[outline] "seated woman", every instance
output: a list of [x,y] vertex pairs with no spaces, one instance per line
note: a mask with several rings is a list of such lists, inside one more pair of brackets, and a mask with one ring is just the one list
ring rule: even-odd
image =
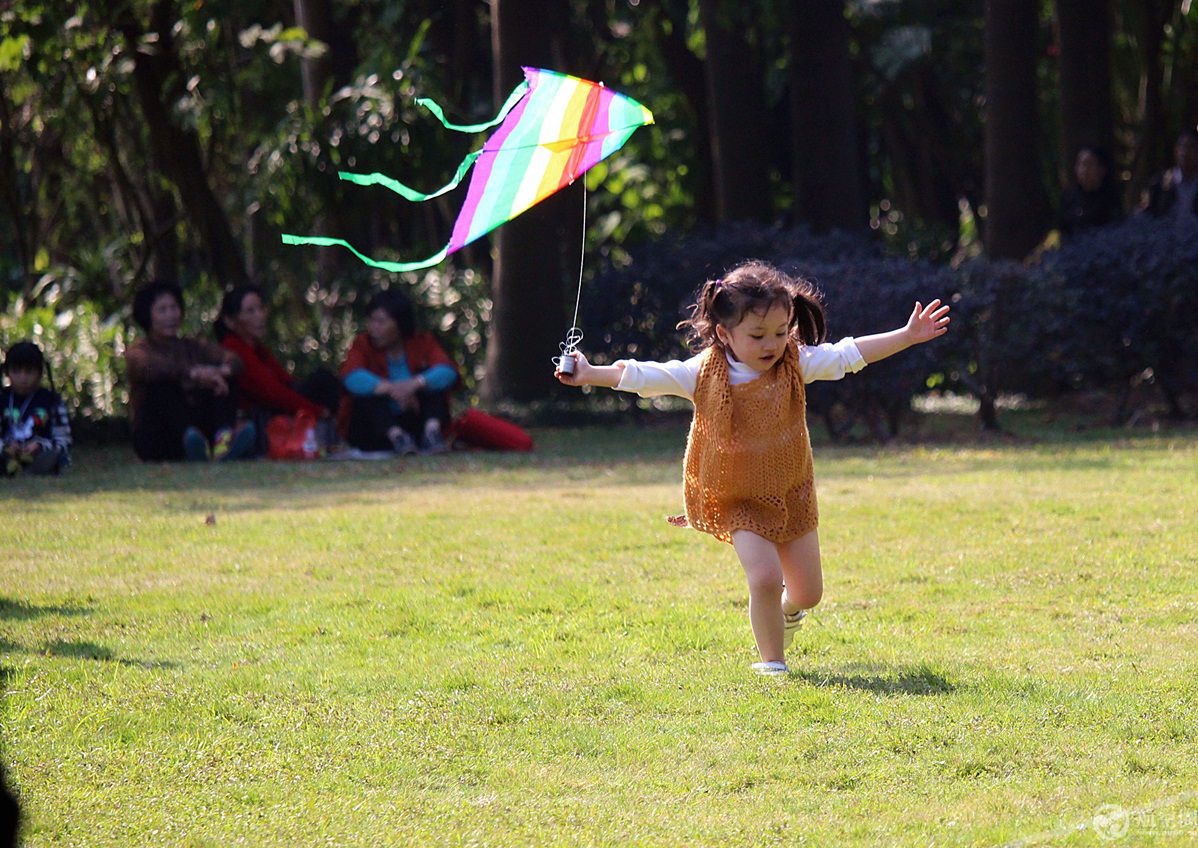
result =
[[221,345],[238,356],[245,367],[238,384],[243,411],[294,415],[303,412],[320,419],[328,418],[336,413],[340,398],[340,385],[335,375],[326,370],[318,370],[298,384],[293,376],[264,344],[267,328],[267,313],[263,291],[257,287],[247,285],[233,288],[224,296],[215,329]]
[[342,403],[339,423],[342,435],[351,446],[366,451],[391,450],[401,454],[444,452],[447,448],[442,435],[448,427],[449,417],[448,391],[460,381],[457,368],[432,333],[416,329],[412,303],[399,291],[381,291],[373,297],[367,307],[366,332],[356,337],[341,368],[341,377],[347,394]]
[[247,456],[252,450],[257,436],[252,423],[236,427],[237,401],[234,379],[244,370],[238,356],[216,344],[179,335],[183,312],[182,292],[177,285],[155,281],[136,291],[132,316],[146,334],[126,350],[126,371],[130,386],[130,411],[134,451],[144,461],[204,460],[209,459],[231,460]]

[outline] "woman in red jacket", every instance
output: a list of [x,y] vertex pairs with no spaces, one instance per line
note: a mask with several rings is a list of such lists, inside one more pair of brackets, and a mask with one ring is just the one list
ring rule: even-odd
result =
[[239,357],[245,368],[239,382],[242,409],[250,413],[294,415],[307,412],[318,419],[331,417],[338,408],[340,389],[336,376],[321,369],[299,383],[264,344],[267,328],[267,313],[263,291],[258,287],[246,285],[233,288],[224,296],[215,330],[221,344]]
[[446,448],[443,438],[449,423],[449,391],[460,381],[458,369],[432,333],[416,329],[412,303],[403,293],[388,290],[377,293],[367,305],[366,332],[356,337],[342,366],[340,375],[346,394],[343,399],[339,423],[340,432],[349,444],[362,450],[373,451],[390,449],[401,454],[443,452]]

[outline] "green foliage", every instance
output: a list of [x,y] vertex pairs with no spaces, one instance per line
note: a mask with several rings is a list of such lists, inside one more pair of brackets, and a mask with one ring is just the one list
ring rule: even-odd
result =
[[0,349],[5,351],[16,342],[29,339],[40,347],[49,365],[54,388],[62,395],[73,415],[88,419],[103,418],[123,413],[127,398],[127,388],[122,384],[123,366],[122,355],[129,336],[118,316],[104,316],[90,303],[81,303],[64,309],[46,306],[10,311],[0,315]]

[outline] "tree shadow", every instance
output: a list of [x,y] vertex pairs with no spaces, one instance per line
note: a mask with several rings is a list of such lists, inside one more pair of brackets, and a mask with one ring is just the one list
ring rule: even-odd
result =
[[807,669],[792,672],[792,676],[797,677],[814,686],[850,688],[885,696],[906,695],[939,695],[953,692],[958,687],[943,675],[925,664],[904,668],[878,664],[872,664],[846,670],[829,670]]
[[43,653],[47,656],[76,659],[93,660],[116,663],[121,665],[149,669],[166,669],[177,668],[178,664],[172,661],[131,659],[118,657],[108,648],[89,641],[76,641],[56,640],[46,644]]
[[0,619],[11,620],[27,620],[46,615],[85,615],[92,613],[92,608],[79,606],[37,605],[25,601],[15,600],[0,596]]

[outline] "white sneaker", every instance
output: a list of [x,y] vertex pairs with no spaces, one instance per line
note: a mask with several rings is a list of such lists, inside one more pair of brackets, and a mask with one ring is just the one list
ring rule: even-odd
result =
[[765,676],[776,676],[785,675],[789,673],[788,665],[783,661],[754,662],[751,667],[758,675]]
[[418,453],[417,446],[413,438],[407,432],[400,429],[398,433],[391,439],[394,453],[403,456],[414,455]]
[[793,642],[795,633],[800,629],[803,621],[807,614],[806,610],[800,610],[793,614],[789,614],[783,613],[784,619],[784,627],[783,644],[784,650],[789,648]]

